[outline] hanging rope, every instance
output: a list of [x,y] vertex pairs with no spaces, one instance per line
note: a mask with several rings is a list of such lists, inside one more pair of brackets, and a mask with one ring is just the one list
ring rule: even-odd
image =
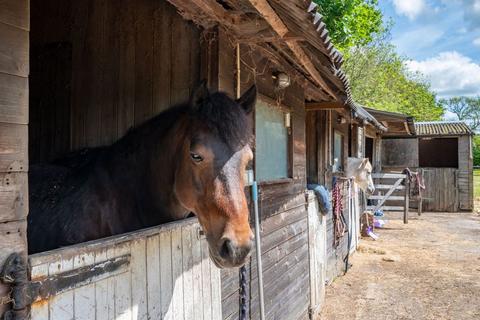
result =
[[337,247],[342,237],[345,232],[346,226],[344,219],[345,220],[342,214],[343,209],[342,198],[342,194],[339,183],[335,180],[332,193],[333,207],[333,212],[334,234],[334,247]]
[[239,292],[239,320],[247,320],[247,272],[246,267],[244,264],[239,270],[239,281],[240,285]]

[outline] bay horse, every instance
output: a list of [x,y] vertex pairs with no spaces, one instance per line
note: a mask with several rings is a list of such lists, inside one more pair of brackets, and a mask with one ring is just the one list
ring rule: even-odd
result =
[[368,158],[362,158],[348,157],[345,172],[345,176],[348,178],[353,178],[353,180],[358,186],[361,190],[368,194],[373,194],[375,190],[374,183],[372,177],[372,166]]
[[256,89],[253,85],[240,99],[234,101],[224,93],[218,92],[210,94],[204,81],[193,94],[189,102],[169,109],[129,132],[114,144],[75,153],[46,165],[32,165],[30,172],[30,212],[28,216],[28,241],[30,253],[35,253],[123,233],[185,218],[192,213],[197,216],[207,239],[211,258],[219,268],[235,267],[244,264],[252,248],[253,236],[249,223],[249,210],[244,189],[245,169],[253,157],[250,145],[252,132],[251,115],[256,101]]

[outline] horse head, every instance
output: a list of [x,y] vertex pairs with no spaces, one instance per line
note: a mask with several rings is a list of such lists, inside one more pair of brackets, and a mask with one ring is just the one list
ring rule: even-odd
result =
[[253,85],[240,99],[234,101],[225,94],[219,92],[210,94],[204,82],[191,97],[188,119],[186,122],[184,143],[178,156],[178,162],[175,174],[174,192],[181,205],[196,215],[205,233],[209,246],[210,256],[218,267],[233,267],[243,265],[248,257],[253,244],[253,235],[249,222],[249,210],[245,193],[245,183],[244,179],[246,168],[254,157],[250,145],[252,132],[251,117],[256,98],[256,89]]
[[347,165],[345,170],[347,178],[353,178],[354,182],[358,185],[360,189],[369,194],[374,194],[375,188],[372,177],[372,166],[368,158],[357,158],[349,157],[347,160]]

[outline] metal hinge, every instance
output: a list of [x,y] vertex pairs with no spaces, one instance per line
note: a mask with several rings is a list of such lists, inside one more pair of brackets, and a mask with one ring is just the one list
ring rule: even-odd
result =
[[0,274],[0,281],[11,288],[8,296],[2,298],[3,302],[7,304],[11,304],[11,310],[6,311],[3,317],[3,320],[21,320],[29,318],[29,307],[31,303],[28,298],[31,296],[28,278],[28,267],[24,258],[19,253],[14,253],[9,256],[5,262]]
[[46,300],[65,291],[71,290],[103,279],[123,273],[128,271],[130,262],[130,255],[125,255],[87,266],[68,271],[44,278],[37,281],[30,281],[29,276],[29,267],[27,262],[19,253],[14,253],[8,257],[0,274],[0,281],[11,288],[10,293],[5,299],[11,305],[11,309],[4,314],[3,320],[26,320],[30,318],[30,309],[32,304],[36,301]]

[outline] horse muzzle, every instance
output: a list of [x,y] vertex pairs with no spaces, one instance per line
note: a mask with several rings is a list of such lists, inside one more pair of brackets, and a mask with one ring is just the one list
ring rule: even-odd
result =
[[239,246],[235,244],[235,242],[229,239],[223,238],[219,240],[219,244],[216,250],[212,250],[210,246],[210,254],[211,258],[218,268],[229,268],[238,267],[244,265],[250,255],[253,245],[253,241],[249,240],[246,244]]

